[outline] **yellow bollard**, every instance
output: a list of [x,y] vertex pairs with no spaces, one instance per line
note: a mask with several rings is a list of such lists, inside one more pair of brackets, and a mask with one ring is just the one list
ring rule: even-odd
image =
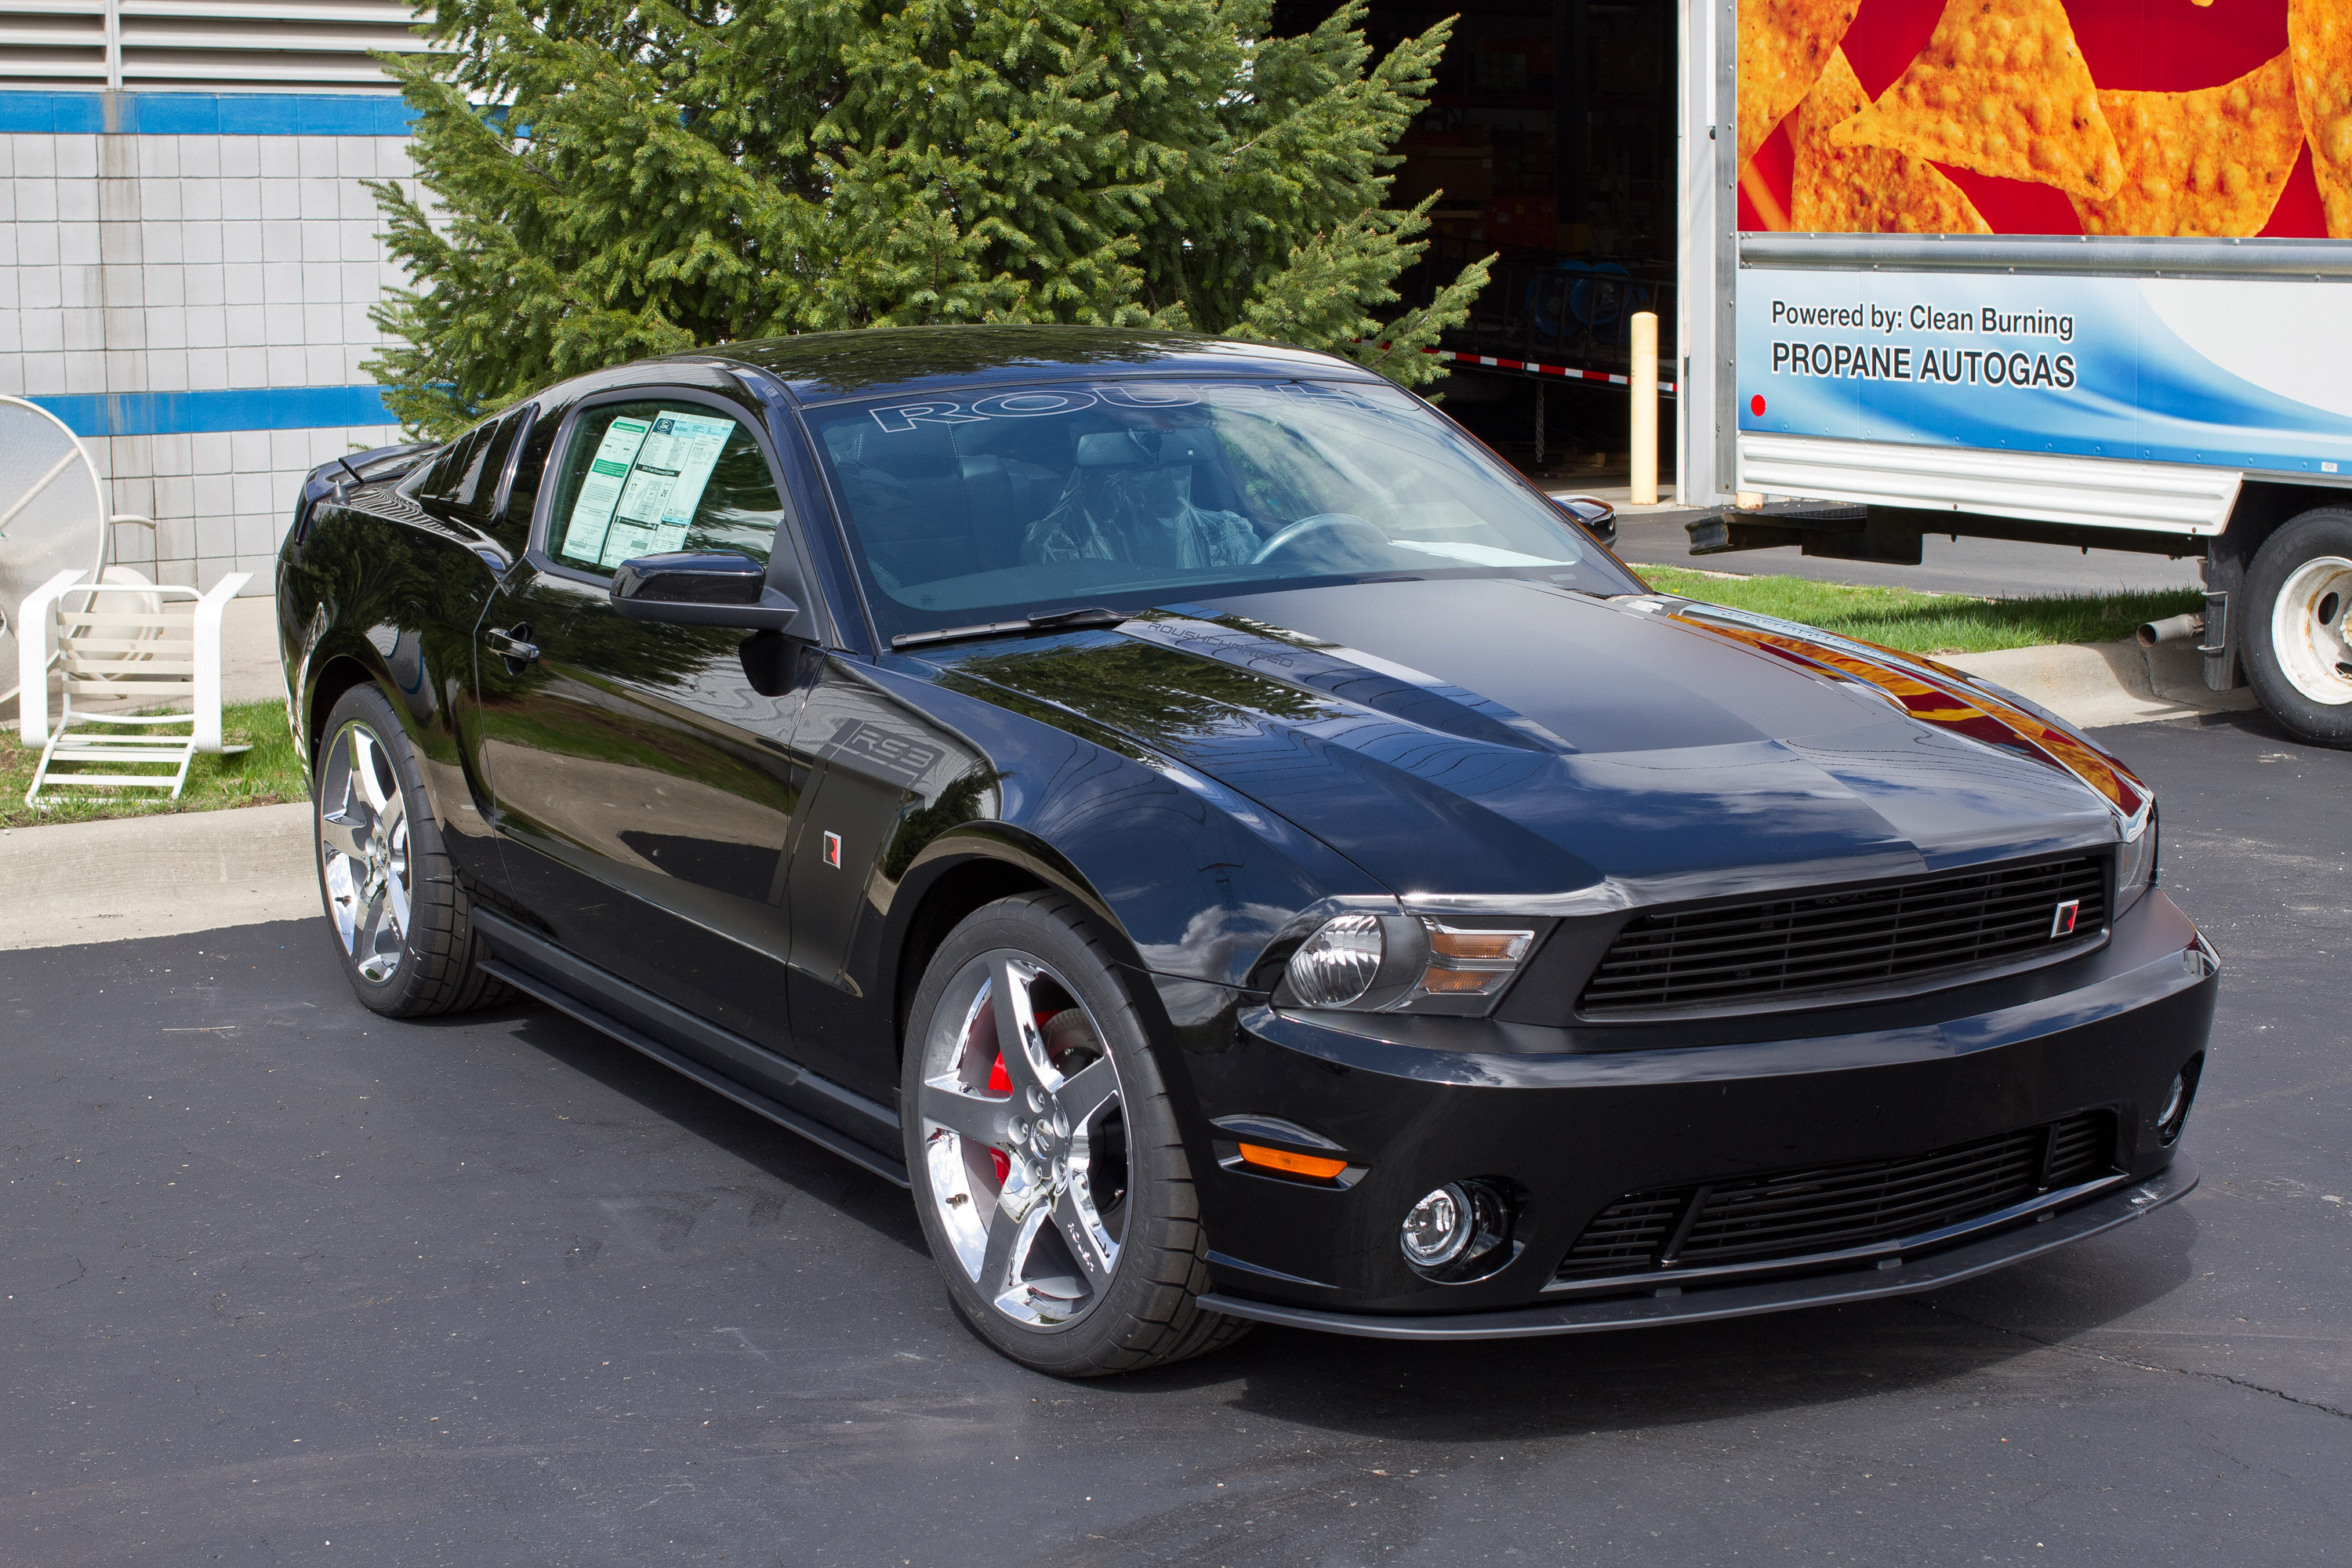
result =
[[1630,435],[1631,504],[1646,506],[1657,504],[1657,356],[1658,318],[1653,311],[1635,312],[1631,320],[1631,431]]

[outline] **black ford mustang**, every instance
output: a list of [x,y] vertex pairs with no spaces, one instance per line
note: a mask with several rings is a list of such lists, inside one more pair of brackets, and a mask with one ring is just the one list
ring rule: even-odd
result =
[[2024,701],[1929,662],[1644,590],[1577,511],[1563,512],[1422,401],[1333,358],[1229,342],[1075,329],[961,328],[810,336],[638,364],[568,382],[438,447],[392,449],[318,470],[281,556],[278,597],[294,731],[314,764],[322,895],[354,986],[372,1008],[413,1016],[526,992],[911,1189],[950,1295],[978,1332],[1021,1362],[1063,1374],[1129,1369],[1214,1348],[1256,1320],[1402,1338],[1533,1335],[1733,1314],[1927,1289],[2123,1223],[2188,1191],[2195,1167],[2178,1148],[2215,1005],[2216,957],[2157,886],[2155,803],[2119,763]]

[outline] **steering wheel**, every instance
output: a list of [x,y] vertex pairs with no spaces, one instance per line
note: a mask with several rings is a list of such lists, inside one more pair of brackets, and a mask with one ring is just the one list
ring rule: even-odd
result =
[[1362,545],[1386,547],[1389,538],[1375,525],[1355,514],[1332,512],[1313,515],[1286,525],[1265,542],[1252,558],[1251,564],[1265,563],[1307,541],[1313,541],[1328,535]]

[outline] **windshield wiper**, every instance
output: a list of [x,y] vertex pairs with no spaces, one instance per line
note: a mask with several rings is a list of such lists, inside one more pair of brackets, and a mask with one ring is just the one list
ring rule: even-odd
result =
[[924,645],[1047,629],[1053,630],[1115,626],[1133,618],[1130,615],[1098,606],[1089,606],[1029,616],[1019,619],[893,636],[890,645],[895,649]]

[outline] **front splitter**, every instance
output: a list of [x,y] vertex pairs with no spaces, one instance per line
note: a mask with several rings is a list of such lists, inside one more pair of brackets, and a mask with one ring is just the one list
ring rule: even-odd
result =
[[1378,1315],[1320,1311],[1212,1293],[1200,1299],[1200,1307],[1240,1319],[1380,1339],[1440,1341],[1536,1337],[1709,1321],[1910,1294],[1948,1285],[1996,1270],[2130,1223],[2187,1194],[2199,1182],[2198,1166],[2184,1152],[2158,1175],[2042,1221],[1890,1267],[1693,1289],[1685,1293],[1566,1303],[1505,1311],[1441,1315]]

